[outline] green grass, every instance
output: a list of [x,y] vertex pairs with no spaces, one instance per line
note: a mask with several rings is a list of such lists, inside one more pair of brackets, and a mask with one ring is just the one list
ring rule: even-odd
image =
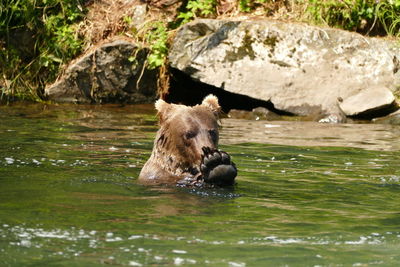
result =
[[335,1],[327,0],[323,1],[309,0],[305,1],[307,5],[306,12],[306,17],[310,20],[319,24],[324,24],[332,27],[336,27],[351,31],[356,31],[364,34],[373,35],[390,35],[398,37],[400,29],[400,0],[385,1],[363,0],[349,0]]

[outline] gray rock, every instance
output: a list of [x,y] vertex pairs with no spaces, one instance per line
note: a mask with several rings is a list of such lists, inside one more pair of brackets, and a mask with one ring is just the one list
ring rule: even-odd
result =
[[232,109],[229,111],[228,116],[230,118],[238,119],[257,120],[255,121],[262,120],[270,120],[268,121],[277,120],[282,120],[281,116],[280,116],[269,110],[263,107],[258,107],[256,108],[255,108],[251,111]]
[[131,17],[132,19],[132,25],[136,27],[138,27],[142,26],[142,24],[146,22],[147,9],[147,5],[145,4],[137,4],[132,7],[133,9],[133,13]]
[[[272,102],[276,109],[297,115],[308,116],[315,114],[327,116],[331,114],[342,114],[336,99],[341,98],[344,102],[365,89],[378,88],[374,95],[381,95],[379,99],[388,99],[388,91],[400,83],[400,49],[394,42],[377,38],[368,38],[358,34],[336,29],[315,27],[303,24],[268,20],[237,21],[229,20],[213,20],[201,19],[185,25],[178,31],[172,45],[169,56],[171,66],[187,74],[195,80],[221,88],[230,92],[249,96],[253,98]],[[371,110],[379,110],[379,106],[374,107],[370,106]],[[361,106],[356,112],[363,112]],[[378,105],[383,104],[377,100]]]
[[145,69],[143,65],[146,59],[147,53],[144,49],[139,49],[135,44],[124,38],[120,38],[101,45],[91,50],[70,64],[65,73],[60,79],[53,84],[46,87],[45,92],[46,96],[51,100],[59,102],[98,103],[107,103],[111,102],[128,103],[139,103],[154,102],[156,95],[157,82],[156,72]]
[[321,123],[339,123],[346,122],[346,117],[341,114],[336,114],[332,113],[318,120],[317,121]]
[[361,90],[355,94],[343,100],[339,105],[342,111],[348,116],[360,116],[367,115],[377,110],[382,110],[386,108],[390,108],[391,106],[395,105],[395,98],[392,92],[388,89],[384,87],[380,86],[376,86]]

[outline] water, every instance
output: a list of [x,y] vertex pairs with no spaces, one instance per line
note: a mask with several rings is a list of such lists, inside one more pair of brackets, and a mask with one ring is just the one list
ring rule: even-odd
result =
[[72,106],[19,105],[0,109],[0,266],[247,266],[398,266],[400,262],[400,213],[399,126],[364,124],[329,125],[306,122],[271,122],[222,119],[221,148],[230,153],[239,170],[236,187],[232,189],[198,189],[147,187],[137,184],[136,179],[142,166],[150,154],[153,140],[157,127],[152,106]]

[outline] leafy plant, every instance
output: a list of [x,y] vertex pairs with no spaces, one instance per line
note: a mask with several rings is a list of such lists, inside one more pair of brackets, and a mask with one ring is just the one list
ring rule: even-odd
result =
[[180,24],[183,24],[188,22],[197,17],[208,17],[212,16],[216,14],[216,10],[217,2],[216,0],[189,0],[186,6],[184,11],[179,13],[177,18],[182,20]]
[[40,100],[44,84],[55,80],[62,64],[70,60],[79,53],[84,39],[76,34],[76,23],[83,19],[84,11],[79,0],[3,0],[0,4],[0,85],[2,98],[6,95]]
[[154,69],[161,66],[165,63],[168,51],[168,43],[167,45],[168,37],[168,30],[165,23],[161,21],[153,21],[148,24],[144,34],[144,38],[143,42],[149,47],[149,53],[147,57],[148,69]]

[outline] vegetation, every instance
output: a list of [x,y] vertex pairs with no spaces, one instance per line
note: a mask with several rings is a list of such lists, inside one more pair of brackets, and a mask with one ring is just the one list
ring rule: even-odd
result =
[[148,66],[149,69],[154,69],[162,66],[165,62],[167,56],[168,50],[168,43],[167,45],[168,36],[167,27],[165,22],[158,21],[150,23],[150,30],[146,31],[145,36],[145,43],[149,45],[150,52],[147,58]]
[[312,21],[325,24],[330,26],[342,28],[347,30],[360,32],[365,34],[380,35],[388,35],[399,36],[400,32],[400,0],[385,1],[363,0],[324,1],[309,0],[307,4],[306,14]]
[[0,6],[0,77],[1,97],[5,94],[10,97],[25,99],[40,100],[45,84],[54,81],[58,74],[61,65],[69,61],[80,52],[83,40],[77,33],[77,24],[83,17],[85,13],[79,0],[2,0]]
[[[0,82],[1,98],[41,100],[43,91],[45,85],[54,81],[61,71],[63,66],[83,51],[83,46],[89,47],[91,40],[84,39],[87,31],[79,31],[87,14],[84,4],[91,2],[84,0],[3,0],[0,4]],[[169,38],[176,28],[196,18],[213,18],[221,16],[233,16],[243,14],[289,19],[342,28],[348,30],[355,31],[368,35],[390,36],[400,37],[400,0],[379,1],[375,0],[343,0],[339,1],[325,0],[321,1],[313,0],[239,0],[231,2],[223,0],[182,0],[183,6],[174,7],[175,10],[167,12],[160,11],[139,29],[130,25],[132,21],[132,15],[121,14],[120,23],[113,34],[128,33],[150,50],[147,67],[151,69],[160,68],[165,72],[165,64],[168,51],[168,42]],[[109,32],[103,36],[110,36]]]
[[216,12],[217,1],[215,0],[189,0],[184,8],[184,11],[180,12],[177,18],[178,18],[180,24],[183,24],[188,22],[197,17],[203,17],[215,16]]
[[253,0],[255,1],[247,0],[240,0],[239,3],[239,7],[240,11],[245,12],[251,12],[259,7],[263,6],[267,1],[268,0]]

